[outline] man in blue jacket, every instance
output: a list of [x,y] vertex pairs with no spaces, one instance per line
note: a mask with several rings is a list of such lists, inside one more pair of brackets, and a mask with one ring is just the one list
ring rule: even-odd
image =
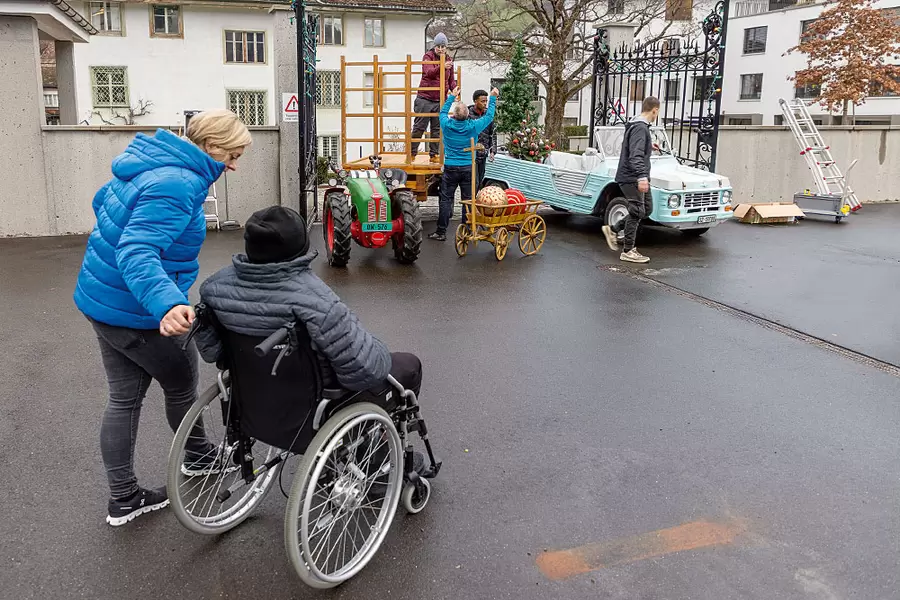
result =
[[[440,124],[443,132],[444,154],[444,168],[441,180],[439,207],[439,215],[435,232],[429,235],[429,240],[446,241],[446,232],[452,215],[455,194],[458,187],[463,200],[471,200],[473,191],[471,187],[472,173],[472,153],[466,149],[471,147],[473,138],[477,140],[482,132],[493,122],[496,106],[496,100],[499,93],[496,88],[492,89],[487,109],[484,115],[476,119],[469,119],[469,109],[460,99],[460,90],[458,85],[444,104],[440,114]],[[464,209],[462,215],[462,223],[466,221]]]

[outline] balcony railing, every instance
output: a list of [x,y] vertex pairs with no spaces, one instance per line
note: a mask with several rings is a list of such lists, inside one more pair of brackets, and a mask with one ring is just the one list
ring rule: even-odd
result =
[[741,17],[750,16],[767,12],[778,11],[796,6],[812,4],[816,3],[816,0],[740,0],[734,3],[734,17]]

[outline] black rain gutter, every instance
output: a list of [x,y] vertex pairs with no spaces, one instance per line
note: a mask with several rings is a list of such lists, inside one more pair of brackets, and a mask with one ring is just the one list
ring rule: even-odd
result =
[[64,0],[49,0],[50,3],[54,5],[65,14],[74,22],[91,35],[95,35],[100,32],[77,11],[73,8]]

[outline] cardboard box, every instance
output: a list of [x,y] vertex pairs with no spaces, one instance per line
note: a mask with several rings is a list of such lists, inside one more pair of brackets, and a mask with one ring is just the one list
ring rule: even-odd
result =
[[798,217],[804,217],[805,215],[801,209],[793,203],[763,203],[751,204],[747,203],[738,205],[734,210],[735,217],[742,223],[757,224],[795,223]]

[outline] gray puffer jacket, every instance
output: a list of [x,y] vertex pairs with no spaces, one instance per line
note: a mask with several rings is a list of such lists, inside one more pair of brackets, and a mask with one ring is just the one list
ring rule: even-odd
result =
[[[252,264],[243,253],[235,256],[231,267],[224,268],[207,279],[200,287],[201,301],[213,310],[222,327],[239,334],[266,337],[290,320],[305,324],[321,363],[326,387],[333,387],[335,382],[345,389],[357,391],[367,389],[385,381],[391,366],[391,357],[386,345],[363,328],[358,319],[328,286],[310,270],[310,264],[317,254],[314,250],[301,257],[284,263]],[[197,332],[196,340],[201,356],[208,362],[216,362],[224,355],[221,342],[213,330],[208,327]]]

